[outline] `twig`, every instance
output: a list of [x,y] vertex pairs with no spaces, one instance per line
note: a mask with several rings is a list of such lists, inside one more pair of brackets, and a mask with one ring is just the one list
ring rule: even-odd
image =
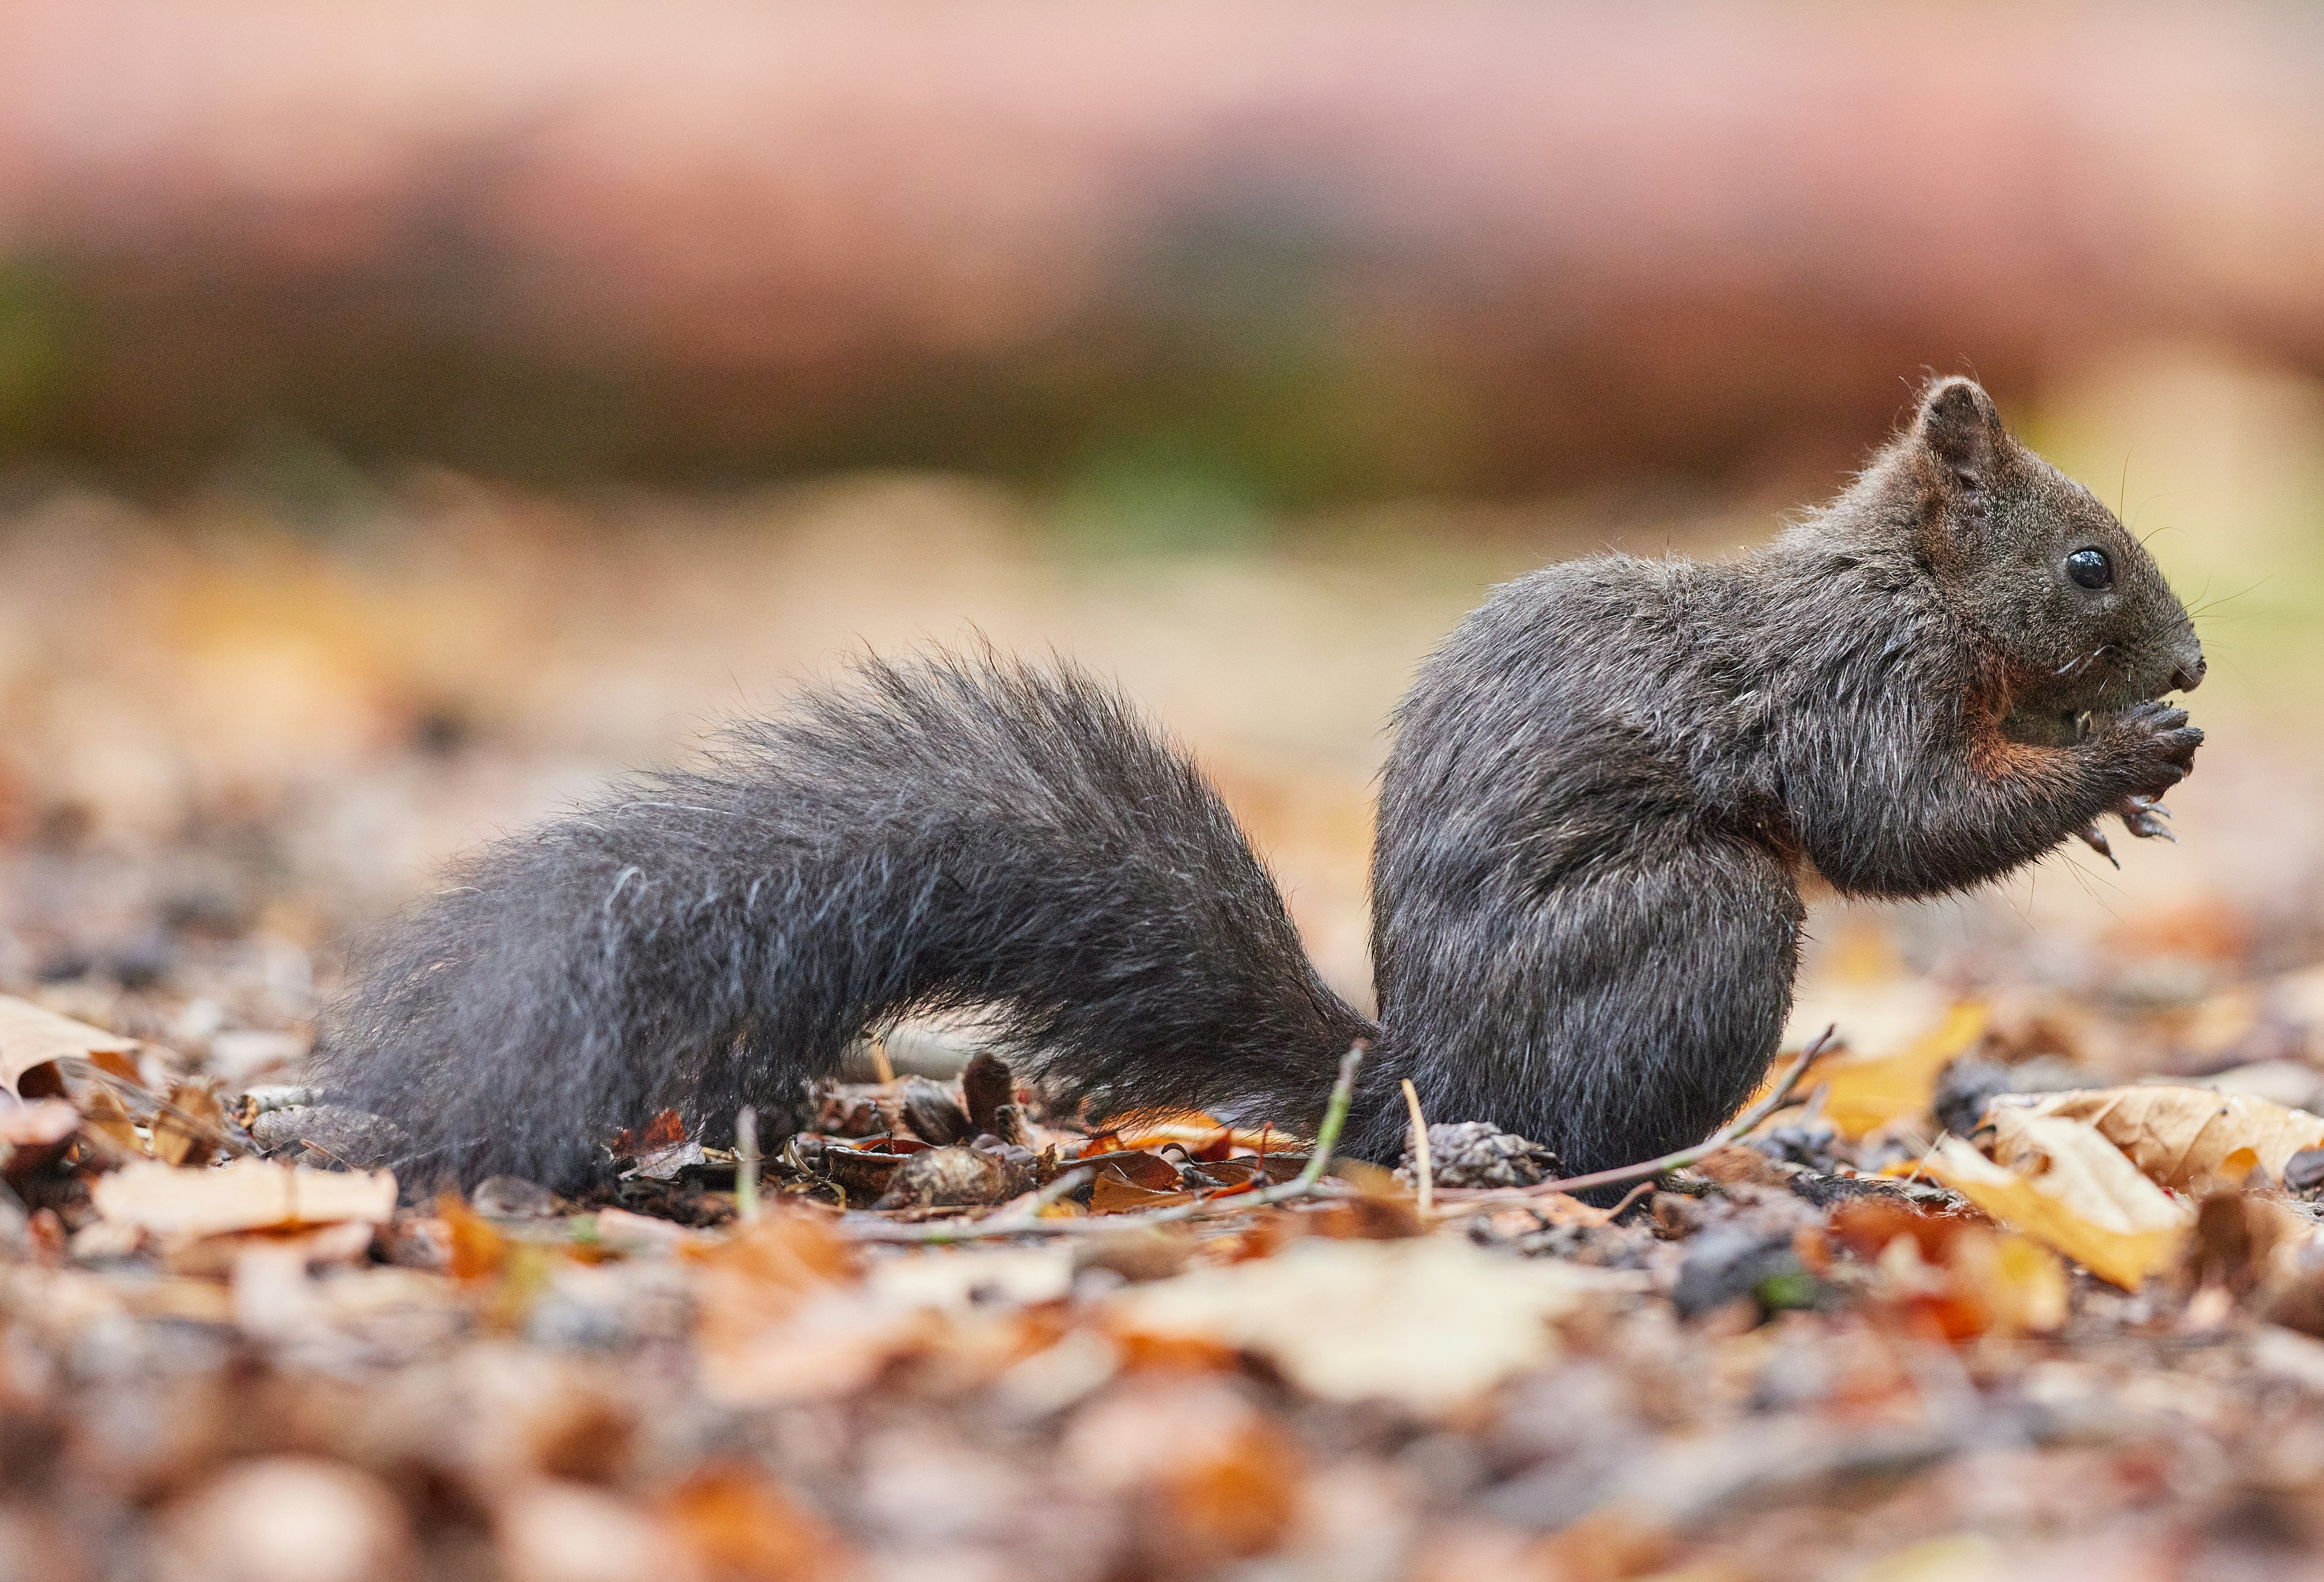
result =
[[761,1161],[757,1131],[757,1118],[754,1107],[744,1106],[737,1117],[738,1161],[736,1181],[737,1216],[744,1224],[754,1223],[761,1218],[760,1179]]
[[1646,1181],[1692,1164],[1746,1135],[1786,1102],[1803,1075],[1825,1050],[1837,1031],[1833,1024],[1804,1048],[1766,1096],[1702,1144],[1638,1164],[1521,1188],[1489,1189],[1464,1196],[1461,1203],[1444,1211],[1448,1216],[1472,1207]]
[[1423,1219],[1430,1217],[1434,1210],[1433,1167],[1427,1127],[1414,1083],[1407,1076],[1400,1084],[1409,1110],[1414,1136],[1418,1211]]
[[[939,1245],[1024,1235],[1096,1235],[1129,1231],[1223,1214],[1238,1213],[1316,1195],[1351,1108],[1356,1071],[1368,1046],[1360,1039],[1342,1056],[1334,1085],[1308,1162],[1296,1179],[1250,1193],[1209,1198],[1144,1213],[1047,1219],[1038,1217],[1044,1202],[1038,1197],[1030,1213],[972,1220],[917,1224],[877,1223],[840,1225],[840,1235],[856,1241]],[[1044,1191],[1061,1197],[1079,1185],[1062,1177]]]

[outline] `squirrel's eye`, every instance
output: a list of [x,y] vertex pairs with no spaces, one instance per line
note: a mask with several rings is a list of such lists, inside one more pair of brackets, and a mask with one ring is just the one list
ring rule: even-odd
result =
[[2064,565],[2070,577],[2078,585],[2089,590],[2102,590],[2111,585],[2114,580],[2111,561],[2104,551],[2094,548],[2084,548],[2069,555],[2065,559]]

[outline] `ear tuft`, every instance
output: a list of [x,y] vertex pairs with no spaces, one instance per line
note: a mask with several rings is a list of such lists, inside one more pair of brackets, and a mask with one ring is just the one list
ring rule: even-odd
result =
[[1922,444],[1958,481],[1975,486],[1987,483],[2005,437],[1997,409],[1987,393],[1972,380],[1954,376],[1935,382],[1924,392],[1915,428]]

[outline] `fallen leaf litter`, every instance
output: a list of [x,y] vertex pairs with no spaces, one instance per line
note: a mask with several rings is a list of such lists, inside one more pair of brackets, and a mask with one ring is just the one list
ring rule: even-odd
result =
[[[928,1573],[1052,1577],[1861,1577],[2077,1573],[2144,1543],[2193,1557],[2289,1557],[2324,1489],[2324,1269],[2303,1169],[2324,1120],[2246,1093],[2115,1081],[1985,1099],[1969,1136],[1942,1135],[1932,1116],[1966,1080],[2024,1060],[1980,1005],[1929,1007],[1916,985],[1881,1051],[1831,1053],[1748,1135],[1659,1175],[1619,1212],[1561,1193],[1525,1147],[1444,1124],[1427,1214],[1402,1175],[1348,1163],[1319,1173],[1308,1142],[1185,1118],[1091,1136],[983,1067],[968,1088],[919,1077],[831,1090],[816,1130],[741,1156],[660,1118],[609,1144],[608,1189],[579,1203],[511,1180],[415,1203],[388,1174],[327,1168],[290,1088],[241,1094],[183,1071],[171,1053],[27,1005],[0,1016],[0,1067],[55,1074],[55,1095],[0,1107],[0,1168],[29,1210],[0,1210],[0,1541],[54,1575],[868,1577]],[[287,1165],[254,1155],[258,1120],[281,1118]],[[973,1167],[914,1185],[906,1168],[957,1155]]]

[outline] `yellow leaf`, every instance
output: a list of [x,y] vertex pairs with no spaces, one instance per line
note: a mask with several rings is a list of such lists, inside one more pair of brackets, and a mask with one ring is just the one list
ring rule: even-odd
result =
[[2193,1087],[2155,1085],[2076,1090],[2047,1096],[2034,1103],[1997,1103],[1987,1117],[1999,1129],[2015,1114],[2070,1118],[2093,1126],[2159,1184],[2193,1192],[2215,1182],[2240,1185],[2255,1164],[2278,1182],[2292,1154],[2324,1145],[2324,1118],[2259,1099]]
[[2047,1333],[2063,1327],[2069,1315],[2069,1286],[2060,1257],[2047,1246],[2024,1235],[1987,1233],[1958,1237],[1947,1258],[1949,1272],[1955,1280],[1968,1282],[1989,1311],[1992,1328],[2003,1333]]
[[2170,1265],[2192,1213],[2152,1183],[2096,1130],[2071,1121],[2040,1118],[2028,1132],[2026,1158],[2034,1158],[2037,1141],[2045,1168],[2038,1177],[1996,1165],[1959,1138],[1944,1137],[1925,1166],[1926,1173],[1961,1192],[1992,1218],[2053,1248],[2121,1288],[2135,1291],[2147,1275]]
[[1826,1086],[1823,1114],[1844,1137],[1860,1137],[1884,1126],[1925,1116],[1932,1102],[1939,1076],[1949,1062],[1975,1045],[1987,1026],[1987,1008],[1978,1001],[1954,1004],[1942,1021],[1894,1053],[1871,1057],[1843,1056],[1821,1066],[1815,1080]]

